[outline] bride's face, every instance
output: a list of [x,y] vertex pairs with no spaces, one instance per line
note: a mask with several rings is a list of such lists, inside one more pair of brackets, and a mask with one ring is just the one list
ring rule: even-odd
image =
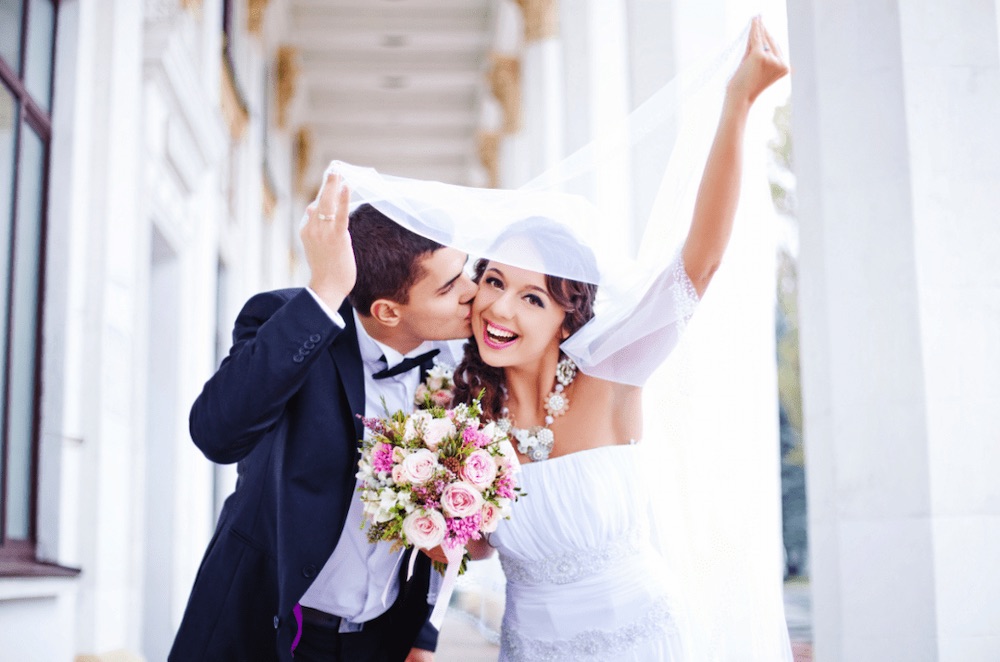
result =
[[522,366],[536,363],[549,352],[557,352],[564,335],[562,327],[566,313],[549,294],[543,274],[490,261],[484,271],[472,310],[472,327],[481,356],[486,364],[496,367]]

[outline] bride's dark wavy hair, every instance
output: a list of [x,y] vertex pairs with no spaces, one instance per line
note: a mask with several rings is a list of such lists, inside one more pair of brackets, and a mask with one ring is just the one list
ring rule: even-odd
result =
[[[482,393],[481,405],[486,420],[501,418],[505,397],[506,378],[504,369],[486,364],[481,357],[475,337],[468,340],[464,348],[464,356],[454,372],[455,403],[469,403]],[[582,244],[563,227],[547,219],[533,218],[513,225],[495,242],[494,247],[513,239],[527,243],[545,256],[550,263],[556,258],[564,264],[573,260],[581,273],[597,273],[596,260],[591,250]],[[591,283],[545,274],[547,292],[556,304],[565,311],[562,328],[569,337],[593,318],[597,286]],[[480,259],[475,263],[473,279],[478,285],[490,260]],[[549,251],[558,251],[554,257]]]

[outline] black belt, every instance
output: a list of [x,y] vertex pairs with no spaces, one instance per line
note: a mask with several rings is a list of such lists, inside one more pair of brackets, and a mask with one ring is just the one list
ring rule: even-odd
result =
[[302,623],[329,629],[339,629],[342,619],[341,617],[312,608],[305,606],[301,606],[302,618]]

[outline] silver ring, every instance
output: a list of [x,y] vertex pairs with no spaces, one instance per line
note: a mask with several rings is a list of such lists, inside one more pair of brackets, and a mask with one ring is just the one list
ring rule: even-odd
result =
[[335,219],[335,215],[330,215],[319,213],[318,212],[317,217],[318,219],[324,221],[331,221]]
[[765,52],[770,50],[769,46],[764,44],[763,49]]

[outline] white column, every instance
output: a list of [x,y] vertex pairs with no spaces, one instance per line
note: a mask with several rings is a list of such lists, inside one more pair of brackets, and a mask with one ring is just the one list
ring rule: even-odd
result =
[[535,41],[526,43],[522,56],[523,144],[527,152],[527,162],[530,175],[535,176],[560,160],[563,155],[563,77],[562,54],[558,36],[551,36]]
[[1000,187],[1000,54],[995,1],[869,3],[858,0],[837,4],[796,0],[788,5],[796,78],[793,95],[794,129],[801,221],[801,331],[814,625],[818,660],[996,660],[1000,652],[1000,498],[994,484],[1000,472],[1000,419],[993,404],[1000,396],[998,331],[1000,327],[999,231],[996,221]]
[[[118,0],[87,16],[89,59],[93,69],[89,73],[92,115],[89,130],[89,195],[81,212],[87,226],[86,306],[81,383],[75,384],[72,396],[79,400],[82,438],[81,471],[79,478],[79,564],[85,569],[80,578],[80,596],[77,613],[76,652],[98,652],[121,648],[138,649],[141,580],[134,528],[139,508],[136,497],[141,415],[141,408],[132,386],[139,357],[136,313],[141,300],[136,278],[145,256],[137,252],[142,232],[138,195],[141,188],[141,74],[143,35],[143,3]],[[81,6],[81,25],[87,7]]]
[[[629,34],[624,0],[580,0],[561,4],[560,20],[563,27],[561,39],[565,60],[565,77],[558,89],[565,94],[565,118],[557,129],[565,138],[567,151],[571,152],[624,126],[631,108],[630,97]],[[606,236],[609,241],[620,243],[622,254],[632,248],[636,235],[631,213],[632,175],[628,150],[623,149],[620,153],[608,154],[598,177],[573,182],[573,192],[588,195],[601,209],[614,210],[616,222]]]

